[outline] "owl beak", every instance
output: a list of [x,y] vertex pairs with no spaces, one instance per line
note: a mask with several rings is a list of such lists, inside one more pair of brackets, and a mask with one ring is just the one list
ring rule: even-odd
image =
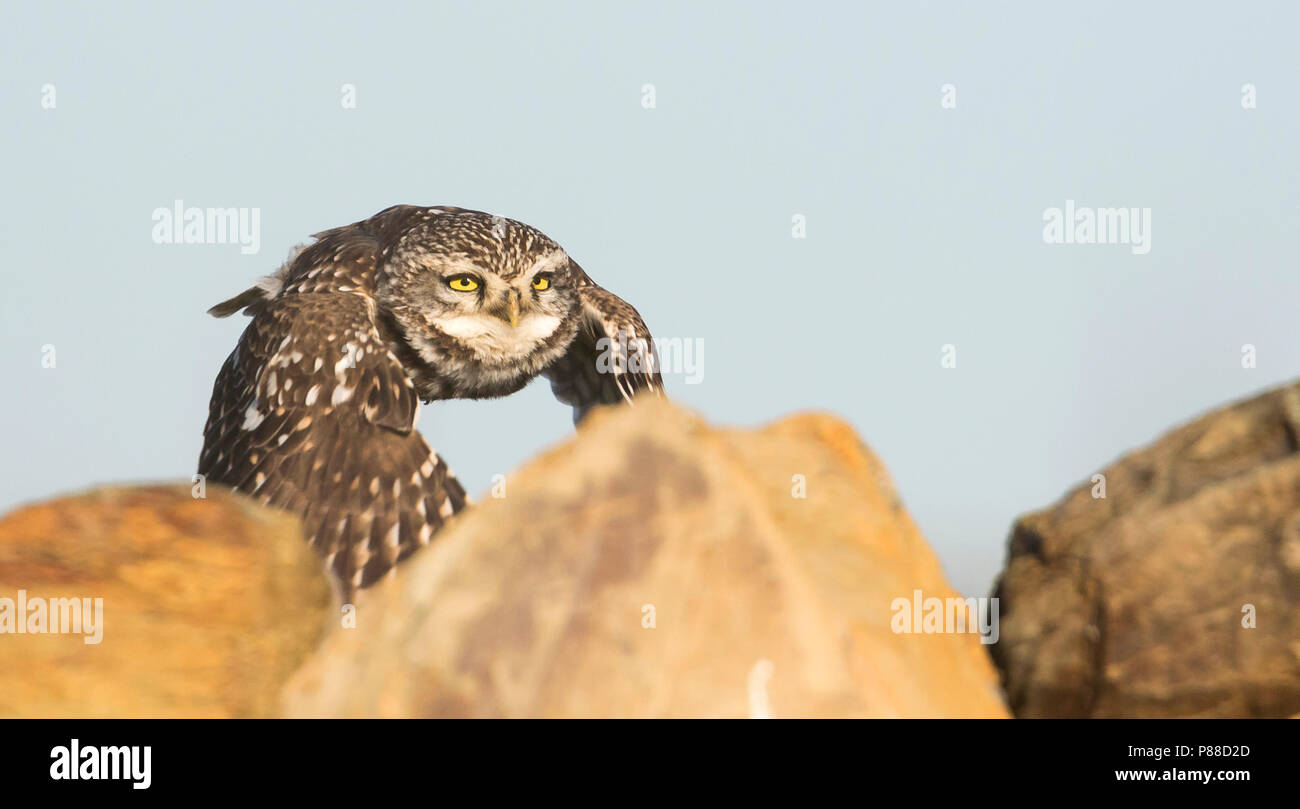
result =
[[517,327],[519,322],[519,318],[521,311],[521,296],[519,291],[514,289],[507,290],[506,299],[504,305],[496,309],[493,313],[510,324],[512,328]]

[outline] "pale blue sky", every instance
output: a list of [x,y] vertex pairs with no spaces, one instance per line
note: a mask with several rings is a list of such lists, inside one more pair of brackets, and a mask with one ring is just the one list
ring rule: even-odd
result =
[[[668,378],[671,394],[718,423],[753,426],[805,408],[832,411],[849,420],[889,466],[902,496],[959,589],[983,594],[1000,566],[1014,516],[1045,505],[1119,455],[1200,412],[1294,377],[1300,368],[1297,155],[1300,138],[1300,15],[1290,3],[889,4],[509,3],[224,4],[37,4],[0,11],[0,101],[3,105],[0,230],[4,251],[0,507],[106,482],[188,478],[196,463],[212,380],[246,321],[209,319],[203,311],[275,267],[293,243],[396,203],[455,204],[532,223],[564,245],[598,281],[636,304],[657,336],[704,340],[704,383]],[[504,401],[441,403],[424,408],[419,426],[473,492],[570,431],[570,416],[542,383]],[[1139,257],[1122,245],[1044,245],[1042,211],[1070,199],[1082,206],[1152,208],[1152,251]],[[261,208],[261,253],[244,256],[237,245],[154,245],[151,212],[178,199],[195,206]],[[451,426],[459,412],[493,426],[480,436]],[[941,345],[957,346],[957,369],[940,368]],[[807,216],[807,239],[791,239],[791,215]],[[357,109],[341,107],[341,84],[357,86]],[[1258,368],[1241,368],[1242,344],[1257,346]],[[1257,109],[1242,109],[1242,84],[1257,86]],[[957,108],[940,108],[943,84],[956,86]],[[57,347],[57,368],[40,367],[44,344]],[[641,107],[645,83],[656,85],[656,109]],[[41,108],[44,84],[56,86],[56,108]]]

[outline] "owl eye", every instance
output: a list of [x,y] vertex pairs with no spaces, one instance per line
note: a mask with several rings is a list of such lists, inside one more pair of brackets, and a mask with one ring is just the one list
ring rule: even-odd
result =
[[457,291],[467,292],[476,290],[480,284],[473,276],[466,274],[461,274],[447,279],[447,283],[450,288]]
[[551,284],[550,276],[547,274],[540,274],[532,280],[532,287],[536,290],[543,291],[549,288]]

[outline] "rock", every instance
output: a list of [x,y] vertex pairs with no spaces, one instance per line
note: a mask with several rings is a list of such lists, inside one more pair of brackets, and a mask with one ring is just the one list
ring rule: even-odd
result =
[[[1300,711],[1300,410],[1300,386],[1292,385],[1214,412],[1173,431],[1104,470],[1105,499],[1094,498],[1092,480],[1079,486],[1054,507],[1022,517],[1014,528],[996,594],[1001,597],[1001,639],[992,649],[1012,711],[1020,717],[1284,717]],[[1255,628],[1242,626],[1253,608]]]
[[[594,413],[577,438],[538,458],[507,480],[504,499],[489,499],[453,519],[436,542],[358,598],[355,629],[336,627],[285,691],[289,716],[477,717],[740,717],[751,716],[1000,717],[1006,714],[985,649],[974,634],[896,634],[891,631],[892,601],[921,589],[926,596],[953,597],[934,555],[903,508],[882,466],[846,425],[828,416],[798,416],[757,431],[713,429],[663,401]],[[796,498],[797,475],[806,480],[806,498]]]
[[100,643],[86,643],[87,625],[80,634],[0,634],[0,717],[256,717],[276,715],[283,683],[316,644],[333,614],[330,585],[318,559],[302,537],[296,519],[210,486],[204,499],[194,499],[189,485],[102,490],[25,507],[0,519],[0,600],[0,609],[19,610],[18,599],[26,601],[28,622],[55,599],[103,599]]

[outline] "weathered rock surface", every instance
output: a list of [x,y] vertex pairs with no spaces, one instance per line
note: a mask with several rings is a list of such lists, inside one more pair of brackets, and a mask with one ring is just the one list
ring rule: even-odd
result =
[[[1215,412],[1173,431],[1105,469],[1105,499],[1093,498],[1093,482],[1080,485],[1054,507],[1022,517],[1014,528],[997,594],[1001,597],[1001,640],[993,649],[1010,705],[1017,716],[1155,716],[1258,717],[1289,716],[1300,709],[1300,387],[1294,384]],[[1242,624],[1253,606],[1255,629]]]
[[[826,416],[798,416],[757,431],[715,430],[664,402],[646,402],[593,415],[578,438],[540,457],[509,478],[504,499],[489,499],[451,521],[437,541],[358,599],[357,628],[333,628],[317,655],[295,676],[286,693],[285,710],[294,716],[680,716],[713,717],[776,716],[1005,717],[993,667],[973,634],[893,634],[891,601],[920,589],[928,596],[953,597],[934,556],[903,509],[882,467],[845,424]],[[806,498],[795,497],[796,474],[806,480]]]
[[210,486],[206,499],[193,499],[189,485],[101,490],[19,509],[0,520],[0,598],[12,600],[9,609],[17,611],[20,589],[28,606],[28,625],[40,628],[30,606],[48,599],[104,599],[101,642],[85,644],[83,634],[0,634],[0,717],[252,717],[276,715],[283,683],[316,644],[333,615],[330,586],[318,559],[303,539],[296,520]]

